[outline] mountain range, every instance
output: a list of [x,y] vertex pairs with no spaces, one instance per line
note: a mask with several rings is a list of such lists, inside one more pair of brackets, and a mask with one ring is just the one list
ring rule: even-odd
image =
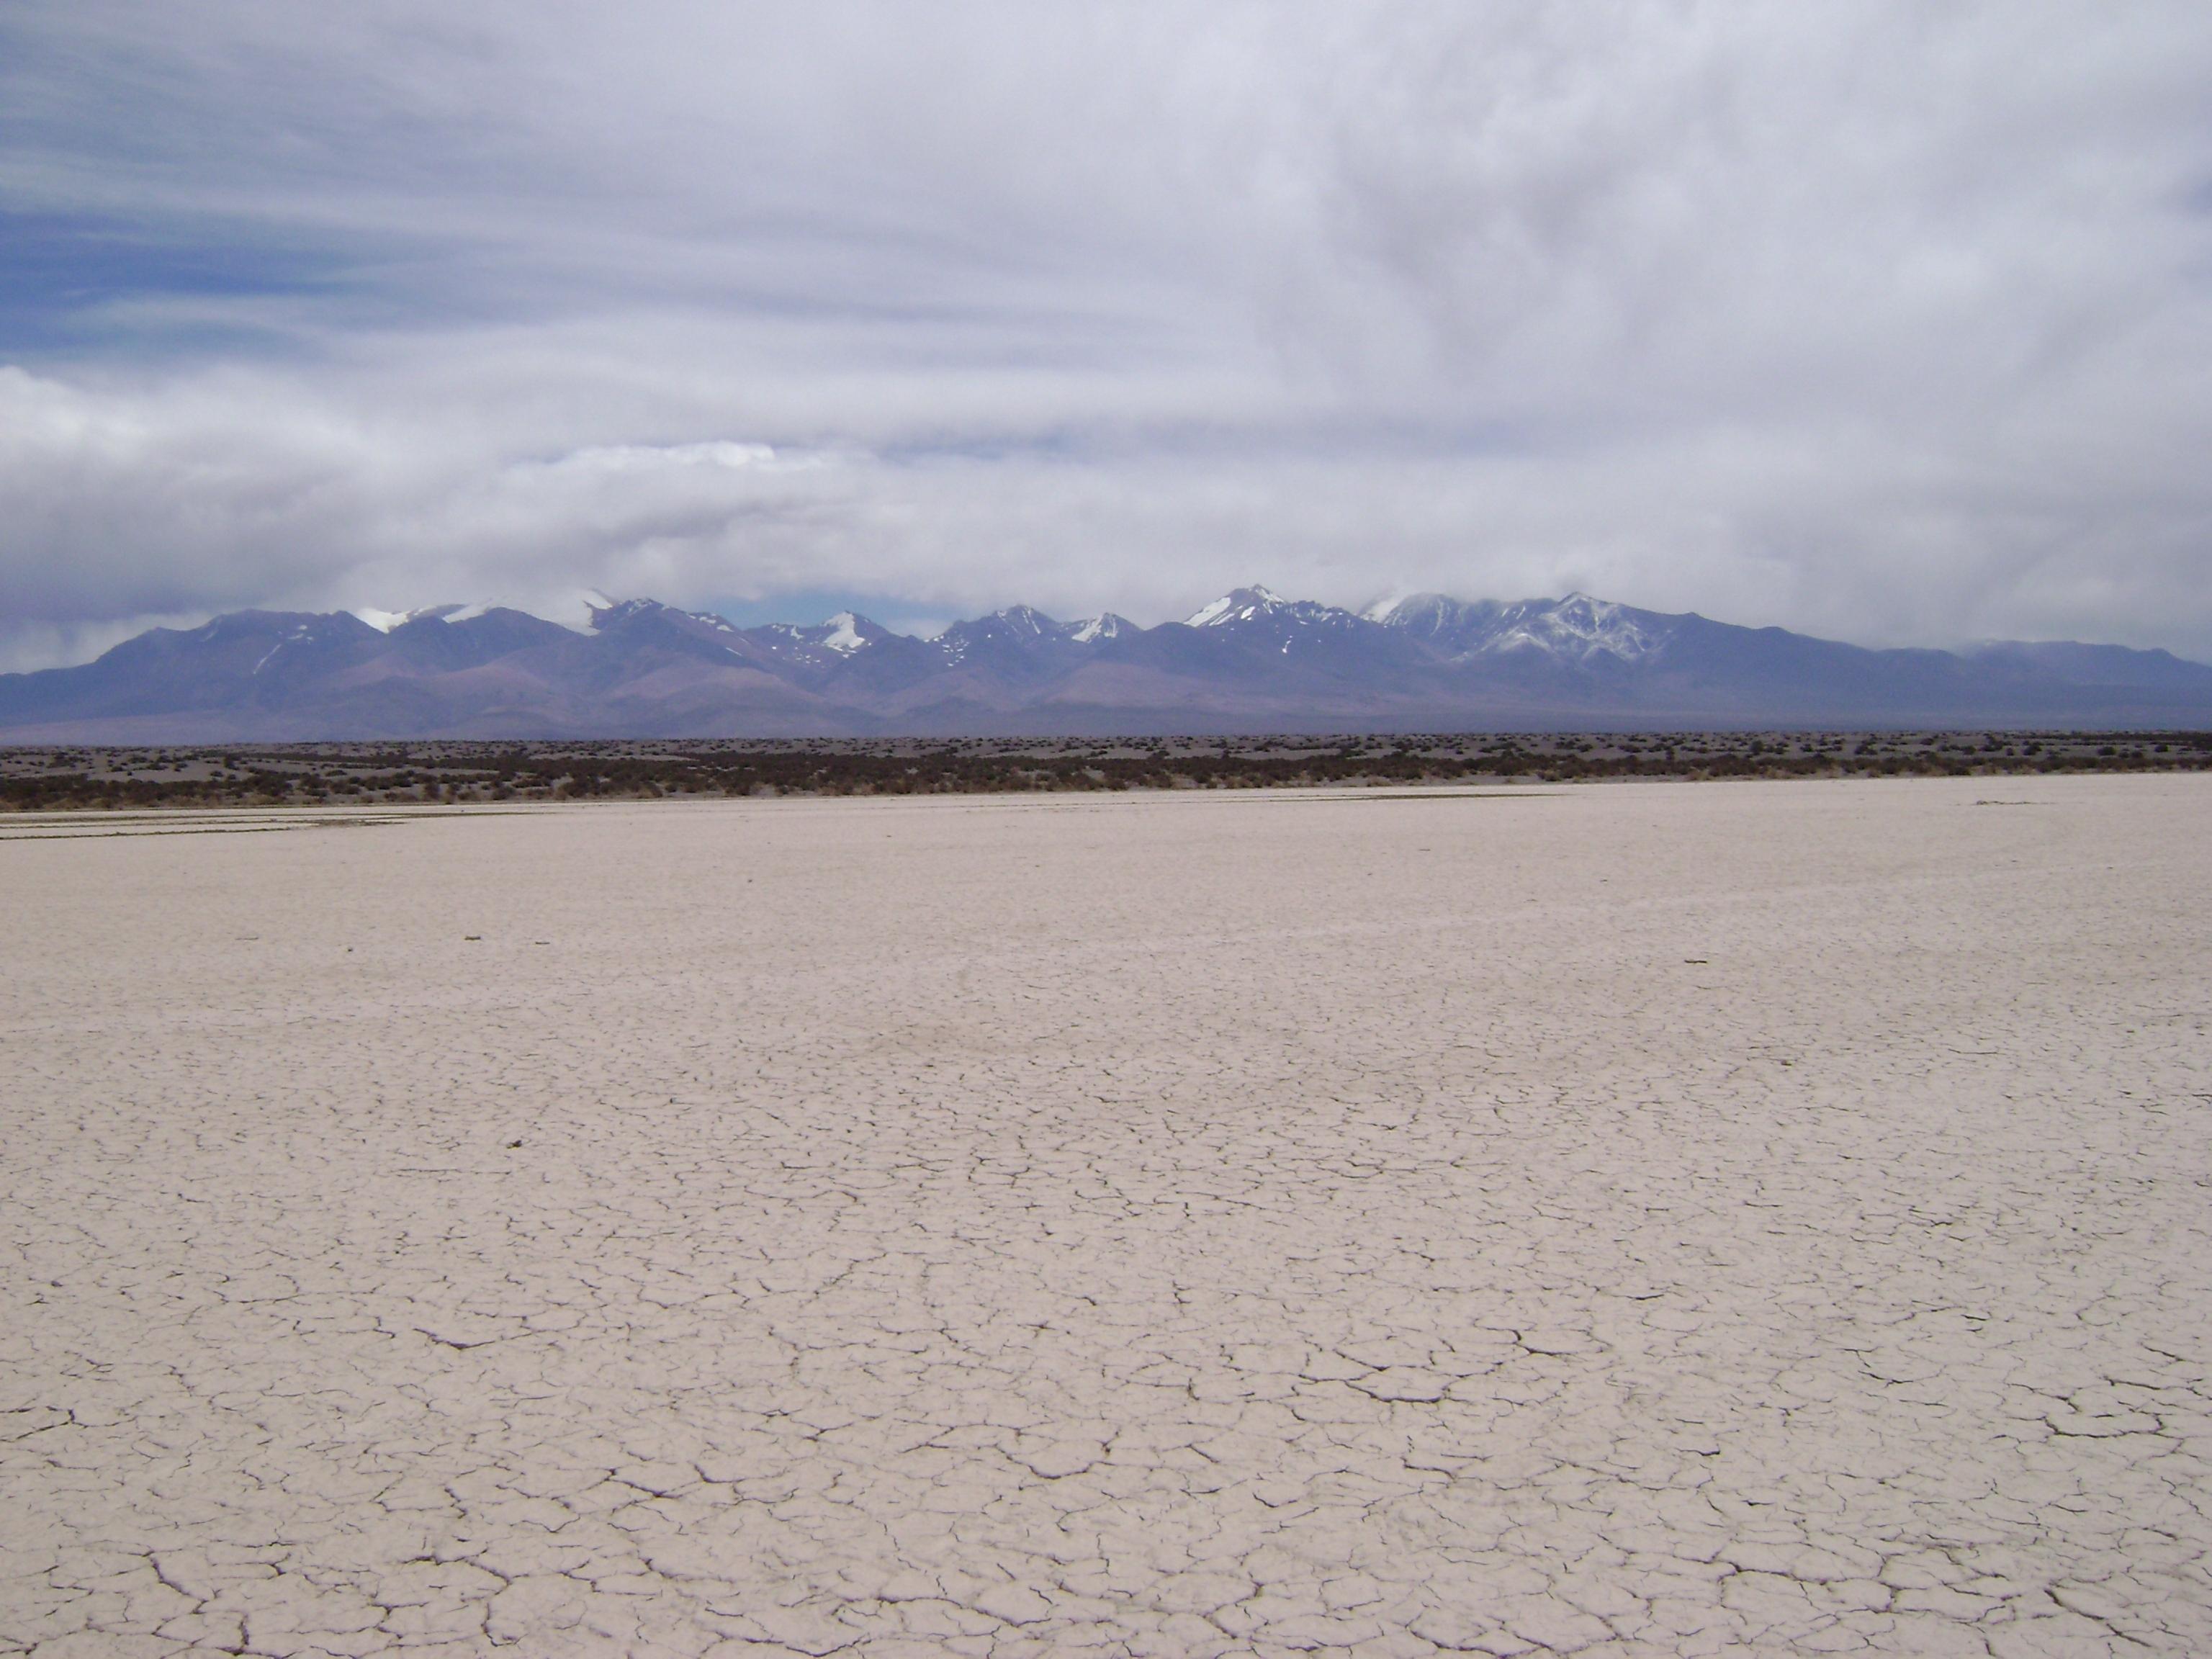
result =
[[742,737],[1331,731],[1962,727],[2212,727],[2212,668],[2159,651],[2068,642],[1996,642],[1960,650],[1869,649],[1787,632],[1630,608],[1582,595],[1506,603],[1421,595],[1357,612],[1249,587],[1226,594],[1185,620],[1145,628],[1111,614],[1066,623],[1022,605],[919,639],[846,611],[814,626],[750,626],[642,599],[596,604],[582,631],[508,608],[441,606],[374,623],[355,614],[240,611],[191,629],[149,629],[82,665],[0,677],[0,742],[166,744],[392,738]]

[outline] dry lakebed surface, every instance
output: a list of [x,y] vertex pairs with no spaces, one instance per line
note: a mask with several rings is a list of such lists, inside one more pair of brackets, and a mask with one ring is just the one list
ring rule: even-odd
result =
[[2120,776],[728,801],[0,818],[0,1654],[665,1656],[2212,1653],[2212,777]]

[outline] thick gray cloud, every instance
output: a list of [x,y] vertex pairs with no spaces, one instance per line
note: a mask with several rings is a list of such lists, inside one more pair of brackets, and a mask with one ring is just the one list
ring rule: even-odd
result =
[[1884,642],[2011,635],[2114,638],[2212,655],[2212,14],[2201,6],[1310,3],[636,5],[29,2],[0,24],[0,656],[18,663],[81,653],[137,621],[250,604],[389,606],[494,597],[550,610],[585,586],[701,603],[831,591],[874,596],[893,615],[945,617],[1010,602],[1167,616],[1243,579],[1349,603],[1413,586],[1507,597],[1580,586],[1620,599]]

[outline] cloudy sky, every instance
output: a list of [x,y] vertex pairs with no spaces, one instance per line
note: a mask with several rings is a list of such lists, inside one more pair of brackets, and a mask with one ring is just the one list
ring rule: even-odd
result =
[[248,605],[387,608],[494,599],[556,613],[583,588],[801,618],[848,599],[911,625],[1016,602],[1159,620],[1245,580],[1344,604],[1414,588],[1508,598],[1582,588],[1628,602],[1888,644],[2002,636],[2106,638],[2212,655],[2212,6],[2182,3],[1511,3],[1511,0],[1019,3],[292,0],[15,0],[0,13],[0,667],[73,659],[142,624]]

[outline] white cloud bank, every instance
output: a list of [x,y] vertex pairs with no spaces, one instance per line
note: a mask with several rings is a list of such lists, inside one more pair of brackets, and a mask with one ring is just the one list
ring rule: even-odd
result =
[[585,586],[694,603],[836,588],[942,616],[1023,599],[1072,613],[1177,614],[1239,580],[1352,604],[1407,586],[1507,596],[1581,586],[1619,599],[1883,642],[2016,635],[2112,638],[2212,654],[2212,15],[2201,6],[1310,3],[720,6],[134,4],[33,0],[0,26],[0,229],[42,251],[0,270],[0,654],[19,664],[81,652],[134,621],[253,604],[395,608],[490,597],[547,608]]

